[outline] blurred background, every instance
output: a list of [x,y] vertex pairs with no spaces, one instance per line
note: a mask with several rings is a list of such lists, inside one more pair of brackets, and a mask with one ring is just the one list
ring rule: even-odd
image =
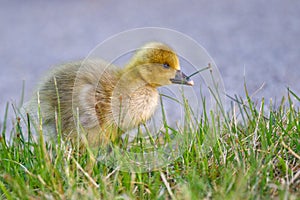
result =
[[287,86],[300,95],[300,86],[299,82],[300,72],[300,1],[286,0],[262,1],[258,0],[248,1],[228,0],[224,1],[212,0],[177,1],[173,0],[157,1],[117,1],[113,0],[107,1],[88,0],[84,1],[16,1],[2,0],[0,6],[0,108],[0,121],[4,116],[6,102],[20,102],[23,80],[25,80],[25,100],[28,100],[36,85],[44,74],[54,65],[66,62],[85,58],[94,47],[109,37],[122,31],[148,26],[153,26],[173,29],[181,32],[193,38],[206,49],[218,66],[224,81],[227,93],[232,96],[236,94],[245,97],[244,86],[245,78],[250,94],[254,94],[253,98],[258,99],[264,97],[279,102],[282,96],[287,94]]

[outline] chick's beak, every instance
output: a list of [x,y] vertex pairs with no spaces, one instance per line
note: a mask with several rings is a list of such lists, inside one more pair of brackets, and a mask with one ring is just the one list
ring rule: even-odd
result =
[[192,80],[182,72],[179,70],[177,70],[176,73],[175,78],[171,79],[170,79],[172,83],[177,84],[181,84],[193,86],[194,84],[193,80]]

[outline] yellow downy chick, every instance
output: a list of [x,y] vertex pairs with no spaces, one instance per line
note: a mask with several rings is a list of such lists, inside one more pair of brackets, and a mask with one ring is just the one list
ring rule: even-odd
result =
[[[89,60],[82,62],[74,62],[59,66],[52,72],[42,84],[39,89],[39,95],[42,119],[47,133],[55,137],[56,133],[56,119],[55,114],[58,110],[58,101],[60,106],[61,124],[62,132],[65,138],[75,139],[77,136],[76,126],[74,122],[77,111],[79,114],[78,118],[81,125],[84,129],[85,135],[90,146],[96,147],[114,140],[118,137],[125,131],[136,127],[140,124],[146,122],[153,114],[157,106],[159,98],[157,87],[168,85],[173,83],[180,84],[193,85],[193,81],[189,80],[187,76],[181,72],[178,58],[175,52],[165,44],[154,42],[145,45],[138,50],[127,65],[122,69],[101,60]],[[37,105],[37,97],[34,97],[27,109],[31,109]]]

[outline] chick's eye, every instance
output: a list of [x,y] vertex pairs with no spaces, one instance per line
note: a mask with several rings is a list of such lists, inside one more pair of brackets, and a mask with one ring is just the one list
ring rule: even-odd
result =
[[170,67],[170,65],[166,63],[164,63],[163,66],[164,68],[169,69]]

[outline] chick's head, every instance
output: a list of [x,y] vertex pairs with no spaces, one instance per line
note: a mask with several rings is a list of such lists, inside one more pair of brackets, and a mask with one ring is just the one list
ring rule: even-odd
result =
[[[156,87],[167,85],[174,83],[174,79],[178,78],[178,74],[181,73],[180,70],[179,60],[176,54],[170,47],[166,45],[161,43],[153,42],[154,43],[149,43],[144,46],[137,51],[133,58],[131,62],[131,66],[133,66],[137,71],[137,72],[142,79],[150,85]],[[180,84],[185,84],[189,84],[184,82],[183,78]],[[180,77],[181,78],[185,77]]]

